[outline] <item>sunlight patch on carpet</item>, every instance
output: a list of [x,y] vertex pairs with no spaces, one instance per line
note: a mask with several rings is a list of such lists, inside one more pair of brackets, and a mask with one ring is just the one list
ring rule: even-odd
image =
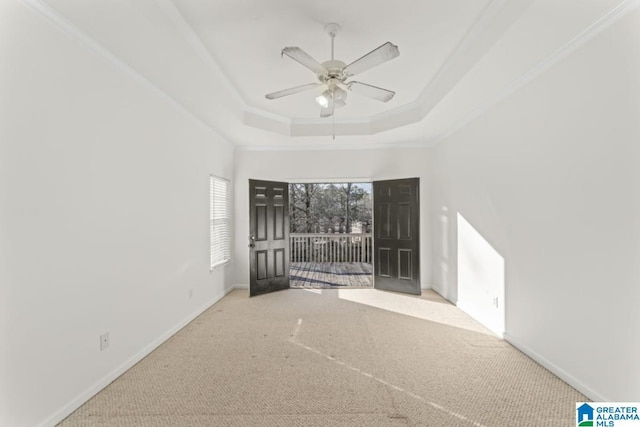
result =
[[404,295],[388,292],[383,292],[373,289],[359,289],[355,290],[349,289],[342,289],[337,290],[340,299],[417,318],[471,331],[490,335],[494,335],[493,333],[462,312],[455,306],[442,299],[442,302],[435,302],[414,296]]

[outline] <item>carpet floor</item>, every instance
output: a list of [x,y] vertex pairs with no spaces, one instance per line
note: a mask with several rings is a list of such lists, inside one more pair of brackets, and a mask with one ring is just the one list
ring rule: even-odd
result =
[[366,289],[294,289],[251,298],[243,291],[234,291],[222,299],[64,420],[59,426],[441,426],[499,427],[504,426],[575,426],[575,402],[587,400],[584,396],[504,341],[495,336],[436,294],[429,291],[418,297]]

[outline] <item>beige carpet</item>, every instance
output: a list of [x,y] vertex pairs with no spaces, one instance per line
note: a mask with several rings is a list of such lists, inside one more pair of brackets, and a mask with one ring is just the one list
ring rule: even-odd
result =
[[60,426],[474,426],[575,426],[575,402],[585,400],[584,396],[506,343],[492,335],[456,308],[432,292],[415,297],[364,289],[343,289],[304,290],[298,289],[249,298],[246,291],[233,291],[62,422]]

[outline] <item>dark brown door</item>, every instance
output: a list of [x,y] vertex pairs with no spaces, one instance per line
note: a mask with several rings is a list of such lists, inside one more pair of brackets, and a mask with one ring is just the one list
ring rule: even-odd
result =
[[419,178],[404,179],[373,182],[374,204],[374,287],[378,289],[421,295],[419,271]]
[[250,199],[250,295],[252,296],[289,288],[289,216],[288,183],[253,180],[249,180]]

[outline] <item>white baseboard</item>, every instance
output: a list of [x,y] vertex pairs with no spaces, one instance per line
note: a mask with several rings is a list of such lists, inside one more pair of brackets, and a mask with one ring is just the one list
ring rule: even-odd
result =
[[249,285],[247,284],[235,284],[237,285],[233,285],[231,289],[233,290],[238,289],[249,289]]
[[[606,398],[600,393],[597,392],[562,369],[525,345],[515,337],[504,331],[500,336],[520,351],[545,368],[593,401],[605,402],[610,400]],[[444,296],[442,291],[438,287],[434,286],[433,291],[457,306],[457,299],[450,299]]]
[[443,298],[451,303],[456,306],[457,306],[457,299],[453,298],[449,298],[445,296],[443,291],[439,288],[433,285],[431,289]]
[[178,332],[206,310],[236,288],[231,286],[231,288],[219,293],[160,336],[147,345],[140,351],[90,387],[46,419],[37,426],[41,427],[53,427],[64,419],[81,406],[116,379],[162,344],[172,336]]
[[568,373],[564,370],[523,344],[515,337],[505,332],[504,335],[504,339],[516,348],[535,361],[558,377],[593,401],[602,402],[612,401],[591,388]]

